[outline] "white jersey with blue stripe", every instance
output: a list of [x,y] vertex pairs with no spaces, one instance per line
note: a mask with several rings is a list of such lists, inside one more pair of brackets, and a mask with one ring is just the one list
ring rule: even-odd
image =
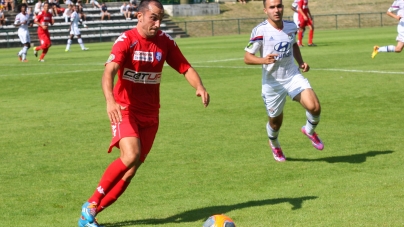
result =
[[245,49],[248,53],[255,54],[259,51],[260,57],[264,57],[270,54],[279,54],[274,58],[278,61],[272,64],[263,64],[262,69],[262,84],[265,85],[275,86],[281,84],[287,83],[292,77],[300,73],[299,69],[295,62],[293,54],[293,45],[296,41],[296,36],[297,28],[294,22],[290,21],[283,21],[283,29],[281,30],[274,27],[266,20],[265,21],[256,26],[252,31],[249,43]]
[[393,3],[388,10],[389,12],[393,12],[397,15],[401,17],[400,22],[404,22],[404,0],[397,0],[393,2]]

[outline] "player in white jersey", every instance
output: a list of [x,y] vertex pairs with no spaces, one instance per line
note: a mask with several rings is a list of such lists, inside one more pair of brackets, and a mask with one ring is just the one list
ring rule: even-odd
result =
[[398,34],[396,38],[397,44],[396,46],[392,45],[384,46],[380,47],[378,46],[374,46],[372,54],[372,58],[373,58],[380,52],[392,52],[399,53],[403,50],[404,44],[404,0],[397,0],[393,2],[393,3],[390,7],[387,12],[387,15],[399,21],[398,23],[397,30]]
[[293,18],[293,20],[297,27],[299,27],[299,23],[298,10],[298,1],[300,0],[294,0],[294,1],[291,6],[292,11],[294,11]]
[[[289,95],[291,99],[300,103],[306,110],[307,122],[301,129],[302,133],[306,135],[311,141],[313,146],[318,150],[322,150],[324,146],[322,142],[314,131],[320,119],[321,107],[319,101],[308,80],[301,75],[299,68],[304,72],[308,72],[310,68],[308,64],[304,62],[299,48],[296,42],[297,27],[292,21],[282,21],[284,5],[281,0],[266,0],[264,3],[264,11],[268,18],[263,22],[256,26],[252,31],[250,40],[245,50],[244,62],[247,64],[258,65],[262,65],[262,96],[266,108],[269,121],[266,126],[270,144],[275,160],[281,162],[286,160],[278,140],[279,131],[283,121],[283,110],[286,100],[286,96]],[[259,57],[255,56],[257,52],[261,53]],[[294,63],[295,59],[300,67]]]
[[73,37],[76,36],[79,44],[80,44],[81,48],[84,51],[89,49],[85,47],[82,39],[81,38],[81,34],[78,26],[80,18],[78,12],[79,5],[75,5],[74,8],[74,10],[71,15],[70,20],[70,26],[69,30],[70,34],[69,38],[67,41],[67,45],[65,50],[67,53],[70,49]]
[[27,52],[31,45],[30,42],[31,42],[28,27],[33,25],[31,20],[30,22],[30,15],[26,13],[27,8],[27,4],[22,4],[18,6],[18,8],[20,13],[16,15],[15,22],[14,20],[14,25],[15,27],[19,27],[18,31],[18,35],[22,44],[23,44],[23,48],[19,51],[18,56],[20,61],[23,62],[27,62],[26,58]]

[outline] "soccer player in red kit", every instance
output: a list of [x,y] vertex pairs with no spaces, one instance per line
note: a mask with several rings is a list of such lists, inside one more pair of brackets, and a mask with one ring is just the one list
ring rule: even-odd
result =
[[51,44],[50,36],[48,28],[49,26],[54,24],[54,20],[51,13],[49,11],[49,3],[45,0],[43,7],[43,11],[38,14],[34,21],[38,26],[37,32],[41,45],[34,48],[34,54],[37,58],[38,52],[38,51],[42,50],[42,53],[37,61],[44,62],[44,58],[47,53],[49,48]]
[[302,42],[303,37],[303,33],[305,29],[306,26],[308,26],[310,30],[309,33],[308,42],[308,46],[317,46],[313,43],[314,29],[314,25],[312,16],[310,10],[308,6],[308,0],[299,0],[298,3],[298,10],[299,16],[298,16],[300,24],[299,26],[298,35],[298,44],[301,48],[302,47],[304,46]]
[[[106,102],[107,112],[111,124],[113,137],[108,152],[111,152],[112,148],[116,147],[120,149],[120,156],[107,167],[94,193],[83,205],[78,223],[79,227],[99,227],[95,216],[118,199],[128,186],[140,166],[145,160],[151,148],[158,129],[159,120],[160,97],[159,92],[163,66],[165,62],[179,73],[184,75],[185,79],[196,89],[196,95],[201,97],[204,107],[208,106],[210,98],[197,72],[184,57],[176,43],[169,35],[159,30],[164,14],[164,8],[158,0],[142,0],[138,7],[139,11],[137,16],[138,20],[136,27],[121,34],[114,43],[111,53],[106,63],[102,79],[102,87]],[[117,73],[118,78],[114,87],[114,78]]]

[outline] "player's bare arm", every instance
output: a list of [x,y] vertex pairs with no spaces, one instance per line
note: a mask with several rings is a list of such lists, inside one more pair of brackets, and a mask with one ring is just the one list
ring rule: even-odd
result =
[[389,11],[387,11],[387,15],[399,21],[401,18],[401,17]]
[[196,94],[197,96],[202,98],[202,103],[204,104],[204,108],[208,106],[210,101],[210,97],[208,93],[203,85],[202,81],[198,73],[191,67],[184,73],[184,75],[185,77],[190,84],[190,85],[196,89]]
[[296,61],[299,66],[299,68],[301,68],[303,72],[306,72],[310,70],[310,66],[306,63],[304,62],[301,54],[300,49],[297,43],[294,43],[293,46],[293,54]]
[[249,53],[250,52],[245,52],[244,60],[245,64],[255,65],[266,64],[272,64],[276,62],[276,57],[279,55],[277,54],[268,54],[267,56],[260,58],[262,57],[258,57],[253,54]]
[[106,100],[107,108],[107,113],[109,117],[111,123],[118,123],[123,120],[122,119],[121,111],[119,111],[123,108],[115,101],[113,94],[114,79],[117,72],[119,68],[119,64],[118,64],[114,62],[111,62],[106,64],[102,78],[102,87],[104,95]]

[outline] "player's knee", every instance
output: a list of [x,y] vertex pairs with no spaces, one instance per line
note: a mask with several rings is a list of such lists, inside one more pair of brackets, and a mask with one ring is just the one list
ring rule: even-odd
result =
[[319,103],[317,102],[316,102],[311,105],[307,107],[307,111],[311,113],[311,114],[315,116],[319,116],[321,113],[321,107]]

